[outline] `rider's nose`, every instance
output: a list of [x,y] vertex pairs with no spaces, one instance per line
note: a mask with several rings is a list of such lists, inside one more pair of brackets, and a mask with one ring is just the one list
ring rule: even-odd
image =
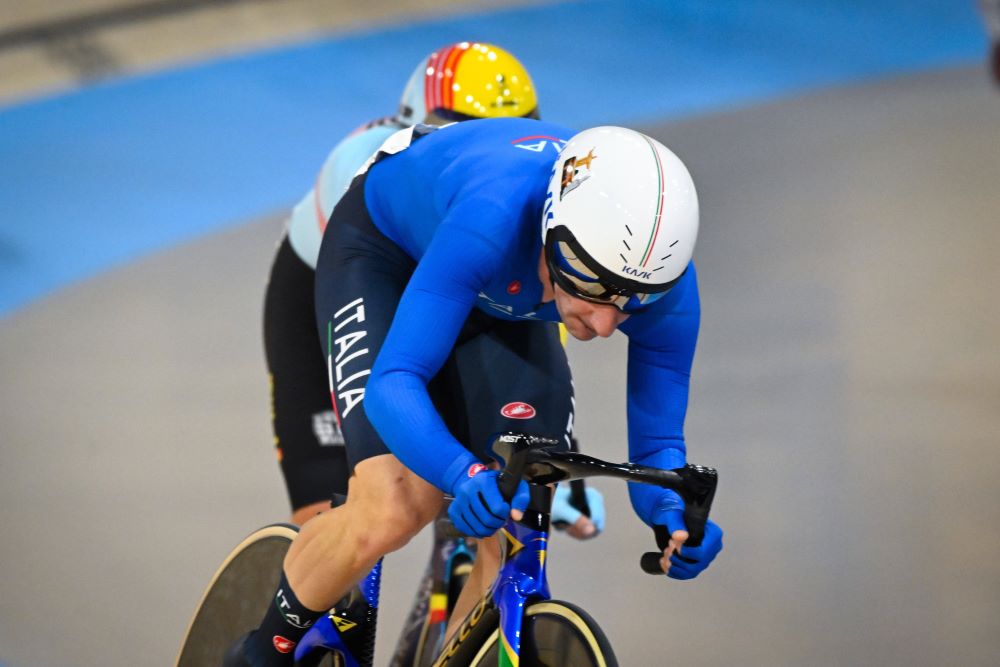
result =
[[612,306],[601,306],[595,305],[587,317],[586,322],[589,328],[597,335],[601,337],[608,337],[612,335],[620,322],[618,315],[618,310]]

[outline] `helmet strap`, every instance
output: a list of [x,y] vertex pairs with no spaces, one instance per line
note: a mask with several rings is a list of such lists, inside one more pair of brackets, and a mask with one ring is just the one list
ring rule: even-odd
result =
[[547,303],[555,299],[555,280],[549,267],[547,262],[545,245],[543,243],[539,258],[538,275],[543,288],[543,292],[541,298],[541,303]]

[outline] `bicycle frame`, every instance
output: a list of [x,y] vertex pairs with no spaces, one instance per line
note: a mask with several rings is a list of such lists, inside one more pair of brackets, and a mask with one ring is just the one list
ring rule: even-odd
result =
[[[545,565],[549,531],[548,507],[551,502],[551,491],[547,486],[533,486],[531,503],[520,521],[509,520],[497,534],[501,539],[501,565],[494,583],[439,654],[433,667],[445,666],[462,641],[489,608],[498,608],[501,621],[500,632],[504,655],[499,665],[516,665],[520,649],[520,628],[523,609],[526,603],[550,598]],[[339,651],[343,656],[344,667],[363,667],[347,646],[340,632],[350,628],[344,624],[351,622],[339,616],[327,614],[318,620],[296,647],[295,660],[302,661],[315,650]],[[360,585],[365,603],[377,609],[381,569],[381,560]]]
[[530,602],[550,599],[546,568],[546,559],[549,534],[549,518],[548,509],[551,502],[551,490],[546,486],[532,484],[529,506],[520,520],[509,519],[497,534],[501,539],[501,557],[500,568],[492,586],[465,620],[442,651],[432,667],[444,667],[488,610],[495,607],[499,612],[500,667],[512,667],[519,664],[521,627],[524,607]]
[[[500,639],[503,650],[499,665],[516,665],[520,649],[521,619],[525,604],[538,600],[547,600],[550,596],[545,564],[549,535],[549,518],[548,509],[553,493],[548,487],[532,485],[532,500],[520,521],[508,520],[506,525],[497,532],[500,542],[500,570],[491,587],[467,617],[453,637],[440,652],[434,667],[446,665],[461,643],[490,607],[500,611]],[[362,667],[362,663],[352,654],[340,632],[352,629],[354,623],[342,616],[326,613],[309,630],[296,647],[295,661],[302,661],[315,650],[339,651],[343,656],[344,667]],[[380,560],[360,585],[365,604],[377,609],[382,566]]]
[[[487,612],[495,608],[499,613],[499,667],[516,667],[519,663],[523,612],[528,603],[550,599],[546,565],[552,491],[548,484],[593,476],[611,477],[673,489],[685,499],[685,518],[692,545],[700,544],[714,495],[718,475],[714,469],[690,465],[673,470],[664,470],[628,463],[614,464],[574,452],[550,451],[544,447],[558,442],[511,433],[499,436],[493,446],[494,455],[505,465],[498,479],[501,492],[510,501],[523,477],[528,482],[530,493],[528,506],[519,520],[509,518],[497,534],[501,539],[501,557],[499,571],[491,587],[464,621],[433,663],[433,667],[445,667]],[[348,649],[336,627],[338,617],[328,613],[314,625],[296,648],[295,657],[299,662],[318,647],[343,653],[344,667],[363,667]],[[360,586],[366,602],[373,609],[377,607],[381,560]],[[374,633],[374,622],[369,630]]]

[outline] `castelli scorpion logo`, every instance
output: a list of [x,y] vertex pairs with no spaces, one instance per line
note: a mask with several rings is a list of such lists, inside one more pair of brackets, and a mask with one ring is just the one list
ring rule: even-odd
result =
[[297,643],[279,635],[275,635],[272,639],[274,647],[279,653],[286,654],[290,653]]
[[522,402],[512,402],[505,405],[500,411],[503,416],[512,419],[530,419],[536,415],[536,410],[529,404]]

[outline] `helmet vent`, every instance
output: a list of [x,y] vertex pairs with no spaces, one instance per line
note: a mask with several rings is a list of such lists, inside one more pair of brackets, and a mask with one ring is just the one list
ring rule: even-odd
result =
[[[671,253],[660,259],[662,260],[659,261],[664,261],[672,257],[672,253]],[[679,238],[678,240],[676,240],[667,247],[672,248],[679,242]]]

